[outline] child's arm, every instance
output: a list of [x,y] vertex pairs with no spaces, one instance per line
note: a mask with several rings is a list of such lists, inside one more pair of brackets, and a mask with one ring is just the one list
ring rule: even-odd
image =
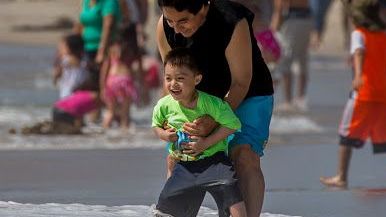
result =
[[53,83],[56,87],[58,81],[62,74],[61,60],[61,56],[60,52],[59,45],[58,45],[54,60],[53,69]]
[[185,145],[185,149],[184,152],[185,154],[189,154],[193,156],[196,156],[213,145],[220,141],[225,139],[230,135],[236,131],[236,130],[221,126],[211,134],[207,137],[203,137],[191,136],[190,139],[194,141],[189,143]]
[[363,85],[362,72],[363,67],[364,51],[363,49],[358,48],[357,50],[356,48],[354,55],[353,53],[354,78],[352,82],[352,88],[357,91]]
[[61,66],[57,65],[55,65],[53,71],[53,84],[56,86],[58,82],[58,81],[62,75],[62,70]]
[[171,128],[165,129],[163,129],[159,127],[153,127],[153,129],[156,134],[160,139],[165,141],[168,142],[176,142],[178,139],[175,129]]

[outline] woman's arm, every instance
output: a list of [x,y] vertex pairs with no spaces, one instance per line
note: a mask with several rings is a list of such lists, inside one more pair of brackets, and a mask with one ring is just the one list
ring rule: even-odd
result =
[[230,70],[232,78],[230,89],[224,99],[224,100],[228,102],[234,111],[244,99],[249,89],[250,84],[252,77],[252,47],[249,27],[246,19],[242,19],[236,26],[228,47],[226,49],[225,53]]
[[112,14],[110,14],[103,17],[103,22],[102,33],[101,37],[97,54],[96,59],[95,58],[96,63],[102,63],[104,59],[106,50],[111,36],[112,27],[114,22],[114,15]]
[[162,59],[163,61],[167,54],[171,49],[170,45],[168,44],[164,30],[163,23],[163,16],[161,16],[158,22],[156,32],[156,36],[158,49]]
[[[164,30],[163,23],[163,16],[161,16],[157,24],[156,35],[157,44],[160,55],[163,62],[167,54],[171,49],[170,45],[168,44]],[[164,84],[163,87],[161,95],[165,96],[167,93],[167,89],[166,91]]]

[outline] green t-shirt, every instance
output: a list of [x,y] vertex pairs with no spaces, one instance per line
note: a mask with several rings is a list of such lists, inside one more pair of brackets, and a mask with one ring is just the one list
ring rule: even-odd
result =
[[99,47],[101,37],[103,28],[103,17],[110,15],[114,15],[114,23],[112,31],[113,35],[121,16],[118,0],[98,0],[94,6],[90,7],[90,0],[83,0],[82,9],[80,16],[80,21],[83,26],[83,31],[82,36],[85,43],[85,51],[96,51]]
[[[196,119],[202,116],[207,115],[211,116],[212,118],[222,126],[227,128],[237,130],[241,128],[241,123],[232,110],[228,103],[217,97],[208,94],[204,92],[198,91],[198,99],[196,108],[192,109],[180,105],[178,101],[174,100],[172,96],[168,95],[160,99],[154,108],[152,120],[152,127],[158,127],[162,128],[164,123],[167,122],[169,126],[177,130],[182,130],[183,123],[192,122]],[[203,152],[203,157],[208,157],[218,152],[222,151],[227,152],[227,142],[225,139],[213,145]]]

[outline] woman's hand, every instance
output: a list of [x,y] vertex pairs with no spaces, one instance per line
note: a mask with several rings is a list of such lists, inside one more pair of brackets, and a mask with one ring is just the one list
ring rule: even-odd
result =
[[210,146],[207,141],[205,137],[194,136],[190,136],[190,138],[192,141],[193,142],[186,143],[184,144],[184,148],[183,152],[184,154],[188,154],[192,156],[196,156],[200,154]]
[[218,127],[218,125],[210,116],[206,115],[197,119],[191,123],[185,123],[183,126],[184,131],[186,132],[190,135],[195,136],[205,137],[209,135],[214,129]]

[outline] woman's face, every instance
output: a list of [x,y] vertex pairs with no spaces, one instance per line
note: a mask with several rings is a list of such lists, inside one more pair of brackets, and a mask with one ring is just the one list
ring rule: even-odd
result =
[[199,12],[195,15],[186,10],[180,12],[175,9],[176,8],[170,7],[163,7],[162,10],[163,15],[167,22],[170,27],[173,28],[176,33],[180,33],[181,34],[185,37],[187,38],[192,36],[205,21],[206,16],[207,14],[208,6],[203,6]]

